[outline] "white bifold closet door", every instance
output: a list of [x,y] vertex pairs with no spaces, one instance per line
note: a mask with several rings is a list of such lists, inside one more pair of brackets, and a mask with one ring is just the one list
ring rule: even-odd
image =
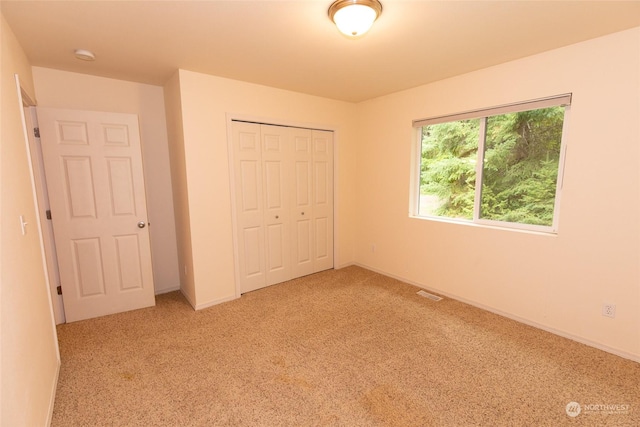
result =
[[235,191],[235,235],[241,294],[250,291],[323,270],[333,268],[333,132],[232,121],[233,186]]

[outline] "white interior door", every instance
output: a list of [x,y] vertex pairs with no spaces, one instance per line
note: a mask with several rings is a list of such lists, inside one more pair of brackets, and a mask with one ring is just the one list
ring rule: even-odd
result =
[[276,126],[261,125],[263,181],[266,269],[266,286],[292,279],[290,255],[291,251],[289,225],[290,218],[289,207],[289,188],[291,160],[291,147],[288,128]]
[[334,225],[333,206],[333,132],[313,130],[313,228],[312,230],[314,247],[313,254],[314,273],[333,268],[333,229]]
[[291,128],[291,133],[293,149],[293,175],[291,192],[292,198],[292,261],[293,277],[300,277],[314,272],[313,256],[315,235],[313,231],[313,180],[312,131],[308,129]]
[[233,121],[232,126],[232,139],[234,160],[234,172],[236,215],[236,240],[240,285],[240,291],[244,293],[264,287],[266,282],[263,216],[264,216],[263,201],[263,193],[260,125]]
[[125,114],[37,108],[44,162],[50,202],[66,319],[69,322],[155,305],[142,160],[137,115]]
[[231,125],[231,162],[234,175],[232,181],[235,204],[235,235],[240,294],[333,267],[333,132],[233,121]]

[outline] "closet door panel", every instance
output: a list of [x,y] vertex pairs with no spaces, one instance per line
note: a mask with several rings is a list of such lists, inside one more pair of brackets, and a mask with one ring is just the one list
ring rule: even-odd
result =
[[262,187],[262,170],[260,125],[238,122],[232,122],[232,137],[234,161],[234,175],[236,210],[236,228],[237,244],[239,263],[240,289],[242,293],[254,290],[263,287],[266,279],[265,266],[265,252],[263,218],[264,213]]
[[237,263],[241,294],[250,291],[327,269],[333,268],[333,132],[238,122],[232,122],[233,166],[235,194]]
[[333,268],[333,150],[333,132],[327,131],[314,131],[312,132],[313,146],[313,221],[312,232],[314,241],[313,252],[313,258],[314,272]]
[[294,278],[314,273],[313,258],[314,233],[312,232],[313,226],[313,202],[312,188],[313,184],[312,167],[312,131],[308,129],[292,128],[291,135],[293,150],[293,161],[294,177],[290,191],[293,197],[291,209],[292,215],[293,248],[292,253],[292,265]]
[[291,147],[288,128],[276,126],[261,125],[263,174],[264,211],[266,259],[266,286],[292,279],[291,259],[290,257],[291,239],[289,228],[290,215],[288,208],[290,201],[289,188],[291,161]]
[[262,260],[263,251],[262,238],[262,232],[261,227],[246,227],[241,231],[243,232],[242,239],[245,250],[244,251],[245,278],[250,279],[259,276],[263,276],[264,267]]

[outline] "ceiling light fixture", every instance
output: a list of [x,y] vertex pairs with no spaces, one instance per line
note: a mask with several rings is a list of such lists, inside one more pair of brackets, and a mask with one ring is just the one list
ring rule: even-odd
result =
[[330,7],[328,11],[330,18],[342,33],[350,37],[357,37],[362,35],[370,29],[374,22],[380,15],[382,11],[382,4],[377,0],[336,0]]
[[94,61],[95,59],[95,54],[92,52],[88,50],[82,49],[76,49],[74,52],[76,58],[81,60],[88,61]]

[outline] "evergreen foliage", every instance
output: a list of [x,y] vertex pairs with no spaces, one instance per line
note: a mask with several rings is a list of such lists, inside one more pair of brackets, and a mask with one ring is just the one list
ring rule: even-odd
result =
[[[548,226],[552,225],[564,114],[564,107],[547,108],[487,117],[486,122],[480,217],[491,220]],[[477,156],[481,119],[473,119],[423,126],[422,135],[421,194],[436,196],[439,203],[430,207],[430,214],[454,218],[473,219]]]

